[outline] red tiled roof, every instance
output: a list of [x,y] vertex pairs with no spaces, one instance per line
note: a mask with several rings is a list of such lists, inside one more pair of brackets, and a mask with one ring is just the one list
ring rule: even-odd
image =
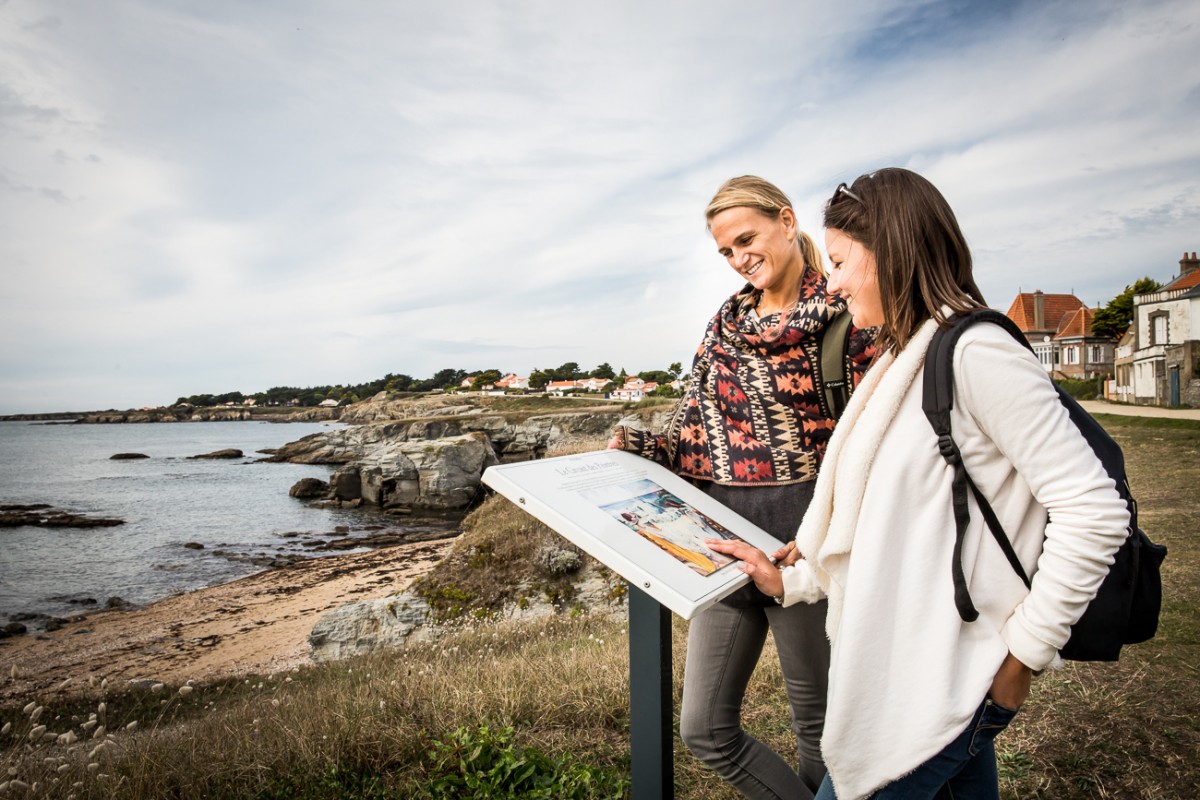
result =
[[1059,330],[1064,319],[1081,308],[1085,308],[1084,304],[1072,294],[1043,294],[1043,306],[1044,328],[1037,328],[1035,324],[1035,293],[1019,293],[1006,314],[1022,331],[1045,330]]
[[1193,270],[1176,278],[1165,286],[1161,291],[1192,288],[1196,286],[1200,285],[1200,270]]
[[1067,318],[1060,327],[1054,338],[1081,338],[1091,335],[1092,323],[1095,312],[1094,308],[1082,307]]

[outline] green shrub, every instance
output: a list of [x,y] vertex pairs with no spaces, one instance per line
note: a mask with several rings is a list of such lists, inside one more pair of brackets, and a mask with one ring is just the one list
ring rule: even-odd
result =
[[1095,378],[1091,379],[1059,379],[1054,381],[1076,400],[1093,400],[1103,396],[1103,378]]
[[624,798],[629,782],[604,770],[575,762],[567,758],[554,760],[532,747],[519,747],[513,743],[513,728],[507,727],[494,731],[484,723],[475,730],[460,727],[432,745],[430,772],[435,776],[424,788],[432,798],[450,800],[466,797],[490,800],[545,799],[564,800],[591,800],[595,798]]

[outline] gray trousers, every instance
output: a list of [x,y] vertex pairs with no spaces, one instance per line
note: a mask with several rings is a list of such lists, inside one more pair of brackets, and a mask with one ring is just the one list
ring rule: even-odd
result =
[[[827,603],[787,606],[719,603],[698,615],[690,623],[679,734],[690,751],[751,800],[806,800],[813,797],[826,771],[819,748],[824,722],[830,654],[824,628]],[[745,692],[770,630],[774,638],[790,708],[791,726],[797,741],[798,771],[793,769],[781,756],[742,729],[740,714]],[[789,487],[768,487],[738,490],[713,485],[708,493],[772,533],[794,530],[811,497],[812,483]]]

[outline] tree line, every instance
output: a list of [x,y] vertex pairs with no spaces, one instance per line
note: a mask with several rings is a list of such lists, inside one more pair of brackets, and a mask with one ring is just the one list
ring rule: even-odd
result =
[[[440,370],[427,379],[418,379],[406,374],[388,374],[374,381],[351,385],[331,385],[307,387],[278,386],[257,393],[229,392],[218,394],[199,394],[178,397],[174,404],[207,407],[242,403],[249,398],[261,406],[288,406],[314,407],[326,400],[333,400],[342,405],[358,402],[384,391],[390,394],[461,390],[464,379],[471,379],[470,389],[477,391],[500,380],[506,374],[495,368],[471,372],[449,368]],[[558,367],[544,370],[536,368],[529,373],[530,390],[542,390],[550,381],[580,380],[593,377],[611,380],[622,385],[626,378],[635,376],[622,369],[618,372],[606,361],[590,371],[582,370],[576,362],[566,362]],[[683,373],[681,362],[674,362],[665,370],[649,370],[635,374],[643,380],[659,383],[658,393],[671,394],[669,384]]]
[[1135,295],[1155,292],[1162,288],[1162,284],[1146,276],[1132,284],[1126,286],[1125,290],[1112,299],[1105,307],[1097,310],[1093,317],[1092,330],[1093,335],[1116,339],[1122,336],[1133,320],[1133,299]]
[[[242,402],[252,397],[257,405],[293,405],[313,407],[330,398],[342,405],[357,402],[383,391],[391,393],[420,393],[434,391],[458,391],[465,379],[471,378],[470,389],[477,391],[500,380],[506,374],[496,368],[471,372],[449,368],[440,370],[429,378],[418,379],[406,374],[388,374],[377,380],[355,385],[334,385],[307,387],[280,386],[256,393],[229,392],[222,394],[200,394],[178,398],[174,405],[215,406]],[[1120,337],[1133,321],[1133,296],[1160,290],[1162,284],[1146,276],[1128,286],[1093,315],[1092,334],[1116,339]],[[595,378],[608,379],[619,385],[634,374],[616,370],[607,361],[589,371],[581,369],[577,362],[567,362],[557,367],[546,369],[534,368],[528,376],[530,390],[541,391],[549,382]],[[668,384],[683,375],[682,363],[674,361],[666,370],[645,370],[635,375],[645,381],[659,383],[657,394],[674,395]]]

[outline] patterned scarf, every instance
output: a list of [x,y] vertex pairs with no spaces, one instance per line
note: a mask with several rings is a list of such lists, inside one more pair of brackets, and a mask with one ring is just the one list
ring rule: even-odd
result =
[[[726,301],[710,323],[694,360],[689,385],[662,437],[631,438],[627,447],[664,462],[682,477],[737,486],[787,485],[814,479],[834,426],[816,370],[821,330],[845,307],[843,300],[828,298],[825,277],[808,268],[802,279],[794,310],[757,319],[752,311],[761,294],[749,284]],[[855,386],[873,357],[872,333],[853,328],[846,357]]]

